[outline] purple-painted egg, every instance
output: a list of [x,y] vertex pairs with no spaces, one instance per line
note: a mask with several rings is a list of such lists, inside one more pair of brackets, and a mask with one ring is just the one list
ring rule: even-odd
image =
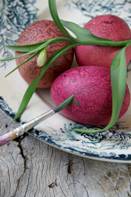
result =
[[[92,66],[81,66],[83,67],[78,67],[72,68],[68,70],[59,76],[54,82],[51,89],[51,95],[52,99],[56,105],[60,104],[62,102],[68,97],[72,95],[76,96],[75,97],[74,101],[72,104],[62,111],[62,114],[66,117],[79,123],[99,126],[102,125],[107,125],[110,120],[112,111],[112,95],[111,88],[110,73],[110,69],[106,67]],[[126,112],[129,106],[130,102],[130,95],[129,90],[127,85],[125,97],[122,108],[120,113],[120,117]]]

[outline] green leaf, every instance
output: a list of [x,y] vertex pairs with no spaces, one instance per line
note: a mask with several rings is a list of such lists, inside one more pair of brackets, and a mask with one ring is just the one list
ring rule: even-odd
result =
[[65,27],[75,34],[78,39],[82,41],[87,41],[87,38],[91,36],[91,35],[90,31],[79,26],[78,24],[68,21],[61,20],[61,21]]
[[[40,43],[36,43],[38,44],[30,45],[16,45],[18,44],[14,45],[7,45],[7,48],[9,48],[16,51],[21,52],[22,52],[26,53],[36,49],[37,48],[42,44]],[[41,42],[43,43],[47,42],[45,41]]]
[[127,69],[126,58],[125,53],[126,47],[125,47],[121,49],[120,52],[117,53],[112,63],[111,68],[111,76],[112,94],[112,115],[111,119],[109,123],[105,128],[106,129],[108,129],[115,125],[119,117],[120,111],[124,100],[126,87],[127,73]]
[[46,71],[57,58],[62,55],[68,50],[73,47],[76,46],[76,42],[75,44],[72,44],[64,47],[55,53],[54,54],[41,69],[40,73],[35,80],[32,81],[32,82],[27,89],[25,93],[23,98],[22,99],[21,103],[15,117],[15,119],[17,119],[22,115],[26,108],[33,94],[36,90],[40,81],[44,75]]
[[75,128],[74,131],[81,134],[95,134],[101,132],[105,132],[105,130],[98,128],[82,128],[78,129],[80,128]]
[[119,41],[114,41],[106,39],[101,38],[94,35],[88,30],[84,28],[83,28],[76,24],[72,22],[68,21],[61,20],[64,26],[68,29],[75,34],[78,40],[75,41],[79,42],[82,45],[95,45],[108,46],[112,46],[116,47],[117,46],[126,46],[127,44],[131,44],[131,40]]
[[30,61],[31,59],[32,61],[32,57],[33,58],[38,54],[36,53],[34,54],[29,57],[24,60],[26,61],[24,61],[16,66],[16,67],[7,74],[4,76],[6,77],[10,75],[11,74],[21,66],[26,63]]
[[58,15],[56,4],[56,1],[54,0],[48,0],[48,3],[51,15],[56,25],[61,31],[62,32],[66,35],[69,36],[68,32],[64,27]]
[[46,42],[42,44],[37,46],[37,48],[34,48],[34,49],[23,54],[23,53],[20,55],[13,57],[9,57],[1,58],[0,61],[10,61],[16,59],[18,59],[27,55],[34,54],[32,53],[38,52],[46,46],[47,46],[47,45],[49,41]]
[[31,44],[19,45],[18,44],[14,45],[7,45],[7,47],[11,49],[19,52],[23,52],[25,53],[30,52],[35,50],[35,51],[41,46],[43,46],[49,44],[53,42],[55,43],[56,42],[66,40],[64,41],[69,41],[70,39],[66,37],[54,37],[56,38],[48,39],[44,40],[35,44]]
[[[24,56],[27,55],[29,55],[33,53],[33,55],[28,58],[20,64],[17,66],[4,77],[6,77],[12,73],[18,68],[22,65],[26,63],[32,59],[32,58],[38,54],[39,51],[40,53],[42,49],[43,50],[47,47],[48,47],[49,44],[53,44],[57,42],[61,42],[65,41],[72,42],[69,38],[65,37],[55,37],[57,38],[53,38],[48,40],[44,43],[39,46],[35,49],[31,51],[24,54],[24,55],[22,53],[22,55],[11,58],[11,60],[13,59],[17,59]],[[4,61],[9,61],[9,59],[7,58],[5,58]]]
[[18,56],[12,57],[1,58],[0,61],[10,61],[15,59],[19,59],[19,58],[27,55],[30,54],[37,52],[43,49],[49,45],[50,44],[58,42],[66,41],[71,42],[71,39],[66,37],[58,37],[50,39],[49,39],[45,41],[41,42],[41,44],[29,45],[11,45],[7,47],[14,49],[15,51],[24,52],[24,54]]
[[22,57],[26,55],[26,54],[23,55],[22,53],[22,55],[11,57],[0,58],[1,63],[2,62],[6,61],[10,61],[21,58]]
[[124,47],[118,52],[113,60],[112,64],[111,65],[111,78],[112,96],[112,114],[111,119],[109,123],[105,128],[101,129],[97,128],[97,129],[88,128],[90,129],[75,129],[76,132],[81,133],[89,134],[92,133],[103,132],[111,128],[115,125],[119,118],[120,111],[122,106],[125,95],[126,86],[127,72],[126,58],[125,53],[126,47]]
[[[15,116],[15,119],[18,119],[22,114],[26,108],[26,107],[28,104],[30,99],[37,88],[37,87],[39,83],[39,77],[36,78],[36,79],[32,81],[31,86],[30,84],[28,88],[27,89],[27,90],[24,95],[22,99],[22,101],[17,112]],[[46,72],[46,67],[45,70]]]
[[65,101],[64,99],[64,103],[63,101],[59,106],[57,106],[54,110],[56,113],[62,110],[67,107],[67,106],[73,102],[74,96],[72,96],[68,97]]

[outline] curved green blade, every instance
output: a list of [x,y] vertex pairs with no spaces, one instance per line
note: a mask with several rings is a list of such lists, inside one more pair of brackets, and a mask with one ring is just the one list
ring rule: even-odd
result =
[[54,54],[48,61],[41,69],[39,76],[35,79],[34,79],[27,89],[22,99],[21,103],[15,117],[15,119],[21,118],[19,117],[22,115],[26,108],[33,94],[36,90],[40,81],[44,75],[46,71],[57,58],[62,55],[68,50],[73,47],[77,45],[75,44],[71,44],[73,45],[66,46],[61,49]]
[[131,44],[131,40],[119,41],[113,41],[108,39],[104,39],[96,36],[94,35],[88,30],[79,26],[79,25],[72,22],[68,21],[61,20],[64,26],[68,29],[75,34],[78,40],[81,44],[89,45],[93,45],[110,46],[115,46],[113,47],[120,46],[126,46],[127,44]]
[[126,88],[127,72],[126,57],[125,53],[126,47],[124,47],[118,52],[112,62],[110,70],[111,74],[111,78],[112,96],[112,114],[111,119],[109,123],[105,128],[101,129],[97,128],[95,129],[91,128],[83,129],[75,129],[76,132],[83,134],[83,133],[88,134],[92,133],[93,134],[97,133],[98,132],[103,132],[111,128],[115,125],[118,120],[120,112],[123,102],[125,94]]
[[56,1],[54,0],[48,0],[48,3],[51,15],[54,21],[57,26],[64,34],[69,36],[68,32],[64,27],[64,26],[61,21],[58,15],[56,4]]

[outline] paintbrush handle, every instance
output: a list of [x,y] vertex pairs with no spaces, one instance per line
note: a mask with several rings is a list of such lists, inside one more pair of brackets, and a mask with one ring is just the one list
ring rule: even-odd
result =
[[8,143],[8,142],[13,140],[27,132],[39,123],[44,120],[50,117],[55,114],[55,111],[52,109],[40,115],[28,122],[23,124],[16,128],[14,130],[7,133],[1,136],[0,137],[0,146],[1,146]]
[[55,108],[48,111],[40,115],[28,122],[23,124],[17,128],[12,131],[9,132],[1,136],[0,137],[0,146],[1,146],[8,143],[9,141],[13,140],[18,137],[29,131],[31,129],[43,120],[44,120],[50,117],[56,113],[62,110],[66,107],[73,101],[74,97],[75,96],[70,96],[56,107]]

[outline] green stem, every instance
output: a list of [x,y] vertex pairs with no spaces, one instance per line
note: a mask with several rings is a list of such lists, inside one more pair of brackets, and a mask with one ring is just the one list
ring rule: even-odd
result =
[[16,68],[18,68],[29,61],[33,59],[32,58],[36,56],[39,52],[45,48],[50,44],[53,44],[59,42],[67,41],[72,43],[72,40],[70,38],[64,37],[56,37],[58,38],[53,38],[48,40],[41,45],[35,49],[23,55],[19,56],[19,58],[27,55],[34,54],[32,55],[28,58],[24,60],[26,61],[24,61],[17,66],[12,70],[4,77],[7,77],[8,76],[16,70],[18,69]]
[[127,44],[131,44],[131,40],[119,41],[109,41],[111,40],[107,41],[102,40],[100,41],[96,41],[95,39],[95,42],[92,38],[92,40],[82,41],[76,39],[75,41],[79,43],[79,45],[96,45],[110,47],[108,46],[113,47],[123,47],[127,45]]
[[64,27],[58,15],[57,9],[56,2],[55,0],[48,0],[49,10],[50,8],[50,13],[56,25],[61,31],[62,33],[63,31],[64,35],[71,37],[70,36],[70,35],[66,29]]
[[6,47],[12,50],[17,51],[22,53],[26,53],[31,51],[35,49],[41,45],[42,44],[46,42],[47,40],[43,41],[41,43],[37,43],[33,45],[32,44],[28,45],[30,44],[26,45],[28,44],[21,45],[15,44],[17,45],[7,45]]
[[69,97],[56,107],[54,109],[55,113],[56,113],[62,110],[67,107],[67,106],[73,102],[74,96],[73,95]]
[[93,45],[106,46],[117,47],[121,47],[126,46],[126,45],[131,43],[131,40],[119,41],[113,41],[111,40],[98,37],[92,34],[89,30],[82,27],[77,24],[73,23],[73,22],[61,20],[62,24],[76,36],[76,38],[71,37],[73,38],[71,39],[74,39],[75,42],[79,42],[81,46],[82,45]]
[[29,57],[25,59],[26,60],[16,66],[15,68],[5,75],[5,77],[7,77],[19,68],[19,67],[28,62],[31,60],[33,59],[31,58],[33,58],[39,53],[36,53],[34,54]]
[[98,128],[94,129],[96,128],[90,128],[86,129],[87,128],[83,129],[74,129],[75,132],[82,134],[96,134],[100,132],[102,133],[106,131],[105,129]]
[[62,55],[68,50],[71,48],[75,47],[78,44],[74,43],[64,47],[55,53],[48,61],[41,69],[40,74],[36,77],[38,78],[34,79],[27,89],[24,95],[18,110],[16,114],[15,119],[21,118],[19,117],[22,115],[26,108],[33,94],[36,90],[39,84],[39,83],[43,77],[48,68],[52,66],[51,65],[56,59]]

